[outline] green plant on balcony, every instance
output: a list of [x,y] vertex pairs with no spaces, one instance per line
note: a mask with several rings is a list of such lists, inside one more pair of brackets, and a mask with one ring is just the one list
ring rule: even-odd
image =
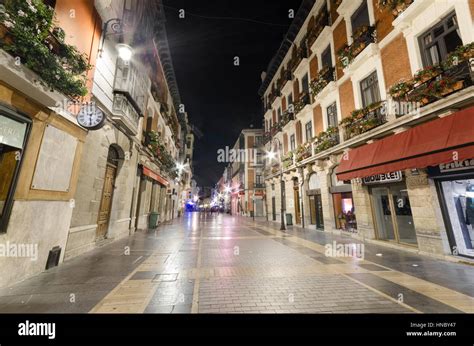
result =
[[378,5],[380,9],[389,9],[396,18],[401,13],[407,9],[414,0],[378,0]]
[[283,167],[285,169],[293,165],[293,159],[294,155],[293,151],[289,151],[288,153],[284,155],[282,159]]
[[337,52],[339,65],[343,68],[347,67],[370,43],[374,42],[375,32],[375,26],[369,26],[365,25],[357,28],[352,35],[353,41],[352,45],[345,45]]
[[402,80],[395,84],[389,89],[389,93],[393,99],[399,101],[418,102],[424,105],[439,99],[468,85],[472,84],[472,78],[466,68],[469,62],[474,56],[474,43],[470,43],[466,45],[457,47],[441,64],[427,67],[418,71],[412,79],[408,80]]
[[86,80],[86,72],[91,68],[85,54],[81,54],[75,47],[64,43],[64,32],[60,29],[54,27],[54,10],[40,0],[27,0],[23,1],[7,0],[4,5],[0,5],[0,48],[15,57],[19,57],[21,62],[39,76],[42,84],[50,88],[55,89],[72,98],[83,96],[87,95]]
[[295,151],[295,161],[298,162],[310,157],[311,155],[311,143],[307,142],[309,143],[302,143]]
[[459,64],[471,60],[469,59],[474,59],[474,42],[465,45],[459,46],[452,52],[448,55],[441,65],[445,70],[453,67]]
[[343,127],[345,131],[346,139],[350,139],[357,135],[364,133],[374,128],[379,126],[385,122],[385,103],[381,101],[369,105],[365,108],[354,110],[349,117],[344,118],[339,125]]
[[311,96],[315,97],[326,87],[329,82],[327,75],[329,71],[329,67],[325,67],[320,71],[319,71],[316,77],[311,81],[310,86]]
[[339,128],[337,127],[328,127],[326,131],[324,131],[319,134],[314,138],[313,142],[315,146],[315,154],[323,151],[335,146],[335,145],[339,144]]

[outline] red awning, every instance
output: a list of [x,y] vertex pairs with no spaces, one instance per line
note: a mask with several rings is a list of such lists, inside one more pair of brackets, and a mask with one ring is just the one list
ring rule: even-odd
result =
[[408,169],[423,168],[449,162],[474,158],[474,106],[442,118],[437,119],[383,139],[351,150],[343,157],[336,173],[339,180],[347,180],[385,173]]
[[148,168],[144,166],[143,167],[143,174],[149,177],[165,186],[169,186],[169,182],[164,178],[159,175]]

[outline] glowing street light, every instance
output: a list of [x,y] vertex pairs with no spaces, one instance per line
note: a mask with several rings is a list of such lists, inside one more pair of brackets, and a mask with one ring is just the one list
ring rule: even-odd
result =
[[274,160],[276,157],[276,153],[272,151],[270,151],[266,153],[266,157],[270,160]]
[[176,166],[177,169],[180,174],[185,168],[186,164],[181,163],[177,163]]

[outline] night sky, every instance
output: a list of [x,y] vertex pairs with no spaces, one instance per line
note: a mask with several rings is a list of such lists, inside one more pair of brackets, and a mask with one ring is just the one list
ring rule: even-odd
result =
[[[261,82],[261,72],[266,70],[270,61],[277,51],[291,23],[288,13],[289,9],[298,10],[302,0],[269,1],[259,0],[164,0],[167,33],[180,95],[188,113],[190,122],[202,132],[202,136],[196,136],[194,155],[194,178],[201,187],[213,187],[222,174],[225,165],[217,162],[217,150],[226,146],[233,146],[241,130],[251,126],[262,127],[262,105],[257,93]],[[202,18],[205,17],[222,17],[243,18],[242,20]],[[179,18],[179,9],[185,9],[185,19]],[[234,66],[234,56],[240,57],[240,66]],[[252,20],[268,23],[256,23]]]

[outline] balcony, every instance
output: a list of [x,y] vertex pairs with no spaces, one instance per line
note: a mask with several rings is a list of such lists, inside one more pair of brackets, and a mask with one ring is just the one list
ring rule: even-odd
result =
[[295,162],[299,162],[305,159],[310,157],[312,155],[311,148],[311,143],[307,142],[309,143],[304,143],[299,146],[296,150],[294,156]]
[[450,54],[444,62],[439,65],[434,66],[430,66],[417,72],[412,79],[401,81],[390,88],[389,93],[393,99],[401,105],[405,103],[416,103],[421,107],[441,99],[468,87],[474,85],[474,73],[470,60],[474,58],[474,42],[464,46],[459,46],[455,51]]
[[332,67],[324,67],[318,74],[311,82],[310,85],[310,89],[311,95],[315,98],[330,82],[335,81],[335,69]]
[[396,18],[410,6],[414,1],[415,0],[378,0],[378,5],[380,8],[384,8],[390,10],[393,16]]
[[341,67],[344,68],[348,67],[355,58],[368,46],[372,43],[376,42],[376,30],[375,26],[361,26],[354,32],[353,36],[353,43],[350,45],[346,45],[338,51],[338,61]]
[[324,9],[318,13],[319,14],[315,17],[314,24],[309,30],[308,35],[308,46],[311,47],[321,33],[325,27],[330,25],[329,14],[326,7],[324,7]]
[[114,95],[112,110],[112,119],[120,126],[129,134],[135,136],[138,134],[139,119],[140,117],[134,108],[123,94],[118,93]]
[[150,87],[150,81],[147,76],[131,63],[125,62],[118,58],[117,63],[114,85],[114,94],[120,94],[124,96],[139,116],[142,116],[145,108],[146,95]]
[[330,127],[325,131],[320,133],[315,139],[313,143],[314,150],[314,154],[317,154],[321,152],[331,148],[339,144],[340,142],[339,127]]
[[284,169],[286,169],[290,167],[294,164],[294,153],[291,151],[289,151],[282,159],[282,164]]
[[255,188],[253,189],[263,189],[265,188],[265,184],[263,183],[254,183],[253,187]]
[[339,123],[343,127],[344,133],[344,139],[348,140],[356,136],[369,131],[387,122],[385,107],[385,102],[376,102],[362,109],[356,110],[352,112],[350,117],[344,119]]
[[270,132],[265,132],[262,139],[264,145],[266,144],[271,140],[271,136]]
[[301,94],[298,101],[295,104],[295,110],[294,110],[296,115],[307,105],[311,104],[310,96],[308,92],[304,92],[306,93]]

